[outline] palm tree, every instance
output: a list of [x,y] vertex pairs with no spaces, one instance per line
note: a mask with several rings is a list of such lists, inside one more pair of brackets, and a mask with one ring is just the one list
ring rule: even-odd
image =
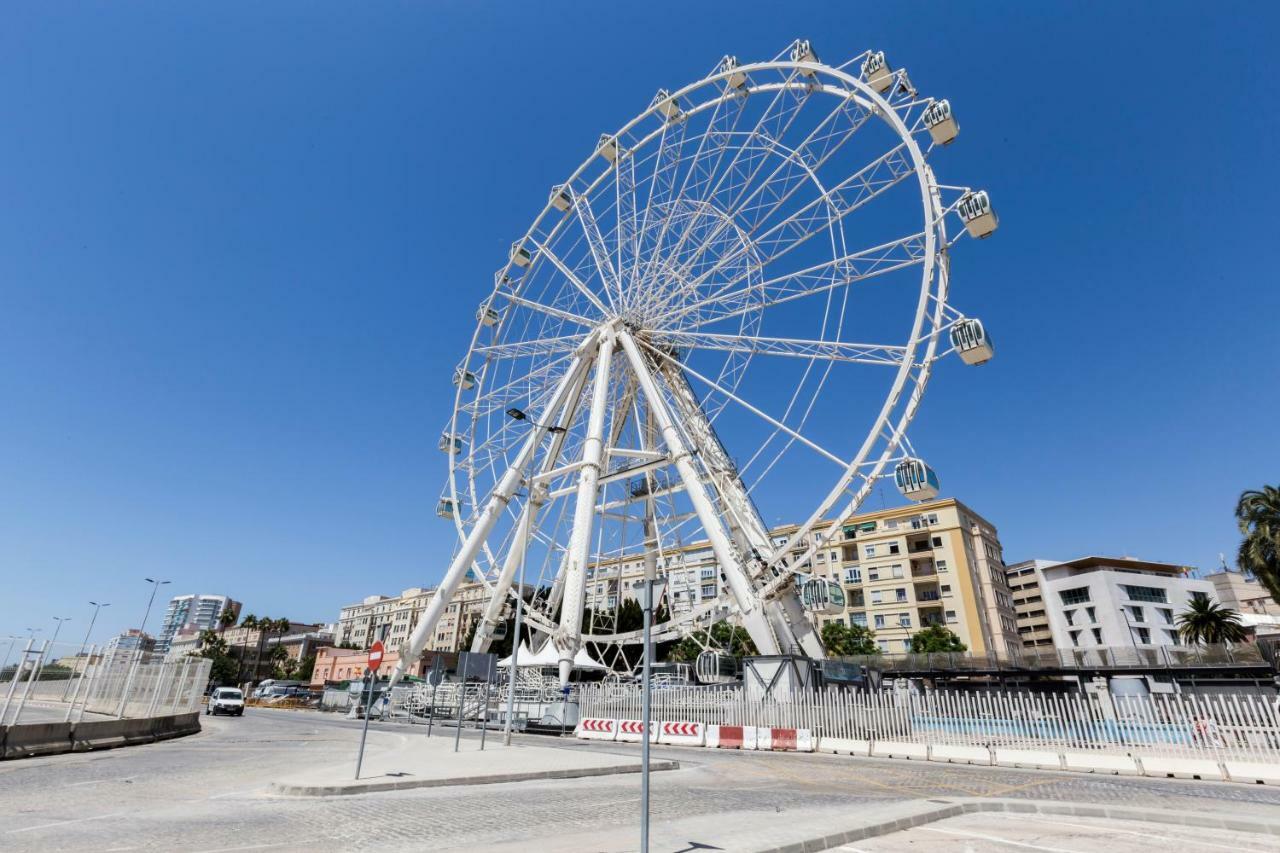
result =
[[219,629],[225,631],[225,629],[231,627],[235,624],[237,617],[236,612],[230,607],[225,607],[218,618]]
[[1187,609],[1177,617],[1179,635],[1186,642],[1193,645],[1202,644],[1207,645],[1228,642],[1241,642],[1247,639],[1247,631],[1241,623],[1236,612],[1204,596],[1196,596],[1190,603]]
[[240,627],[247,628],[255,628],[258,624],[258,620],[253,613],[247,615],[242,619]]
[[1255,575],[1276,601],[1280,603],[1280,487],[1264,485],[1261,490],[1249,490],[1242,493],[1237,504],[1235,512],[1240,532],[1244,537],[1238,549],[1237,563],[1240,568]]

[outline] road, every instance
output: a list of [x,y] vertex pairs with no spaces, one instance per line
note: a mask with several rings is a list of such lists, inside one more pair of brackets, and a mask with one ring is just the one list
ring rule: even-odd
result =
[[[208,853],[248,850],[581,850],[634,849],[639,779],[631,776],[418,790],[334,798],[285,798],[268,793],[269,783],[311,766],[353,761],[360,724],[330,714],[252,709],[242,718],[201,718],[206,730],[192,737],[126,749],[0,763],[0,850],[177,851]],[[1280,814],[1280,789],[1261,786],[1140,779],[850,758],[846,756],[746,753],[655,747],[655,755],[680,760],[683,769],[653,775],[654,853],[739,838],[719,849],[742,849],[741,834],[759,828],[761,838],[791,832],[795,840],[813,836],[806,828],[911,801],[952,797],[984,797],[1096,803],[1264,817]],[[370,744],[384,750],[423,734],[421,727],[373,724]],[[566,742],[564,748],[606,750],[635,754],[630,745]],[[479,748],[469,733],[462,748]],[[558,742],[537,737],[540,746]]]

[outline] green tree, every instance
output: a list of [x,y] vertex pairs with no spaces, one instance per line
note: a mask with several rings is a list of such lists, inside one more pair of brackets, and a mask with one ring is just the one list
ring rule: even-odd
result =
[[222,686],[236,683],[239,670],[238,663],[229,653],[228,645],[225,639],[211,629],[202,632],[200,639],[201,643],[198,651],[192,653],[192,656],[208,659],[213,662],[210,673],[210,681],[217,686]]
[[713,624],[709,633],[705,631],[697,631],[679,641],[667,654],[666,660],[681,662],[693,662],[705,648],[713,648],[738,657],[757,655],[758,651],[745,628],[733,625],[724,620]]
[[1270,593],[1275,601],[1280,602],[1280,487],[1264,485],[1261,490],[1251,490],[1241,493],[1235,512],[1239,530],[1244,538],[1239,547],[1237,558],[1238,567],[1253,574]]
[[230,607],[226,607],[219,616],[218,620],[219,628],[224,630],[235,625],[237,617],[235,610]]
[[841,621],[831,621],[822,627],[821,636],[828,657],[880,654],[880,650],[874,639],[874,632],[862,625],[850,626]]
[[256,628],[258,624],[258,619],[253,613],[248,614],[241,620],[240,627],[247,628]]
[[1206,596],[1197,596],[1191,600],[1186,610],[1177,616],[1178,632],[1183,640],[1190,644],[1214,644],[1228,642],[1241,642],[1247,639],[1247,631],[1240,622],[1236,611],[1214,602]]
[[954,632],[941,625],[932,625],[925,628],[911,636],[911,653],[962,652],[967,651],[967,647]]
[[310,682],[313,674],[316,658],[314,654],[303,657],[298,663],[298,666],[294,673],[294,677],[305,682]]

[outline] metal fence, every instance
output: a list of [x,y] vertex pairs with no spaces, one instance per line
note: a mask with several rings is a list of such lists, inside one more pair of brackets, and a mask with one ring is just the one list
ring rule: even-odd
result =
[[[651,719],[717,724],[810,729],[818,737],[865,741],[888,740],[920,744],[1037,749],[1052,751],[1101,751],[1153,757],[1190,757],[1280,763],[1280,703],[1257,696],[1164,694],[1136,697],[1084,694],[971,693],[942,691],[919,694],[900,692],[832,692],[803,695],[786,702],[745,699],[740,687],[721,688],[677,688],[653,692]],[[577,693],[581,717],[640,719],[640,689],[630,685],[580,687]]]
[[136,718],[188,713],[199,709],[212,664],[209,660],[191,657],[165,661],[163,656],[131,649],[114,649],[102,651],[92,646],[78,654],[74,668],[47,666],[47,646],[33,647],[29,645],[13,666],[6,668],[7,679],[0,686],[0,725],[15,725],[25,722],[76,722],[85,719]]
[[863,655],[839,658],[844,661],[866,666],[886,672],[959,671],[982,671],[1126,669],[1157,670],[1199,668],[1233,668],[1269,665],[1262,649],[1256,643],[1232,644],[1097,647],[1073,649],[1015,649],[993,653],[952,652]]

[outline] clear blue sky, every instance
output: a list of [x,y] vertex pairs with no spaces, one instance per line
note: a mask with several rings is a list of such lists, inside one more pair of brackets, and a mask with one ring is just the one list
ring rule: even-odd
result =
[[798,36],[812,38],[824,60],[884,48],[926,93],[949,96],[965,130],[947,155],[945,178],[990,188],[1003,225],[991,242],[968,248],[956,281],[964,309],[989,321],[999,358],[983,369],[942,368],[913,434],[954,494],[998,525],[1008,559],[1126,553],[1208,567],[1237,544],[1230,512],[1239,490],[1280,480],[1280,296],[1276,268],[1277,14],[1274,4],[926,4],[831,4],[557,3],[78,3],[10,3],[0,33],[0,570],[0,636],[71,615],[64,637],[83,632],[91,598],[112,602],[97,639],[139,621],[149,575],[172,579],[171,591],[228,593],[259,614],[332,621],[343,603],[437,580],[451,550],[451,531],[432,514],[445,466],[434,444],[453,397],[448,375],[466,348],[474,310],[510,242],[604,131],[622,125],[662,86],[679,86],[707,72],[724,53],[768,59]]

